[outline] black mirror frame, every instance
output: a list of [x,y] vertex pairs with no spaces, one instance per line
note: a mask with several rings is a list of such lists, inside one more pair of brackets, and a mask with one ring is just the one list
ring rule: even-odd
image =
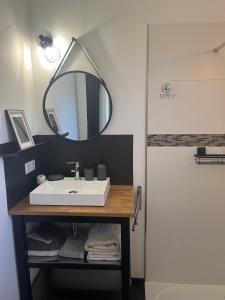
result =
[[[112,116],[113,107],[112,104],[112,99],[108,89],[105,83],[102,79],[100,79],[94,75],[88,72],[84,71],[80,71],[72,70],[74,71],[70,71],[62,73],[54,78],[55,79],[51,80],[44,94],[43,101],[43,113],[46,121],[49,127],[56,135],[65,140],[77,143],[81,143],[88,142],[95,139],[96,138],[100,135],[101,135],[103,131],[107,128]],[[101,83],[106,90],[108,94],[109,98],[110,106],[110,115],[108,120],[105,126],[97,135],[85,140],[74,140],[66,138],[66,136],[60,134],[53,129],[51,125],[45,108],[46,104],[47,95],[50,89],[55,82],[60,78],[71,73],[79,73],[88,74],[90,77],[97,78]]]

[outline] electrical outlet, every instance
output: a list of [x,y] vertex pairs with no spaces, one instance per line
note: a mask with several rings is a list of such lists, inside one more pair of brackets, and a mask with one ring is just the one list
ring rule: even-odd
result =
[[34,171],[36,168],[35,164],[35,160],[31,160],[33,161],[30,161],[26,163],[25,164],[25,173],[26,175]]
[[31,171],[34,171],[36,169],[35,160],[33,160],[29,163],[31,163]]

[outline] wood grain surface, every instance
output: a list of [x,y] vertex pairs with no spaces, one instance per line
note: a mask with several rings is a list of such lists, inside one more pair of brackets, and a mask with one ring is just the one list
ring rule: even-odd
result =
[[110,186],[110,191],[106,203],[104,207],[76,206],[54,206],[32,205],[29,204],[29,196],[20,201],[16,206],[9,210],[9,215],[21,215],[19,216],[28,215],[32,215],[55,216],[85,216],[108,217],[133,217],[134,213],[134,190],[133,186],[120,185]]

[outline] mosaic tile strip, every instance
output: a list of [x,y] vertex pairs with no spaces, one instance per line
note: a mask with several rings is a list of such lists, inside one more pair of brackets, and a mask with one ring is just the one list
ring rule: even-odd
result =
[[225,146],[225,134],[157,134],[155,135],[148,135],[147,138],[147,146],[151,146],[149,147],[156,146]]

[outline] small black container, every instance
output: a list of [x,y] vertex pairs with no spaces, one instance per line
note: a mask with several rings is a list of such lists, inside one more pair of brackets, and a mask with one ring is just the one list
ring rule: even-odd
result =
[[198,147],[197,150],[197,156],[202,156],[206,155],[206,147]]
[[92,181],[94,178],[94,170],[91,168],[85,168],[84,171],[84,176],[86,181]]
[[53,174],[48,176],[48,181],[57,181],[65,179],[63,178],[65,177],[61,174]]
[[98,180],[106,180],[107,176],[106,175],[106,166],[103,164],[99,164],[97,167],[97,176]]

